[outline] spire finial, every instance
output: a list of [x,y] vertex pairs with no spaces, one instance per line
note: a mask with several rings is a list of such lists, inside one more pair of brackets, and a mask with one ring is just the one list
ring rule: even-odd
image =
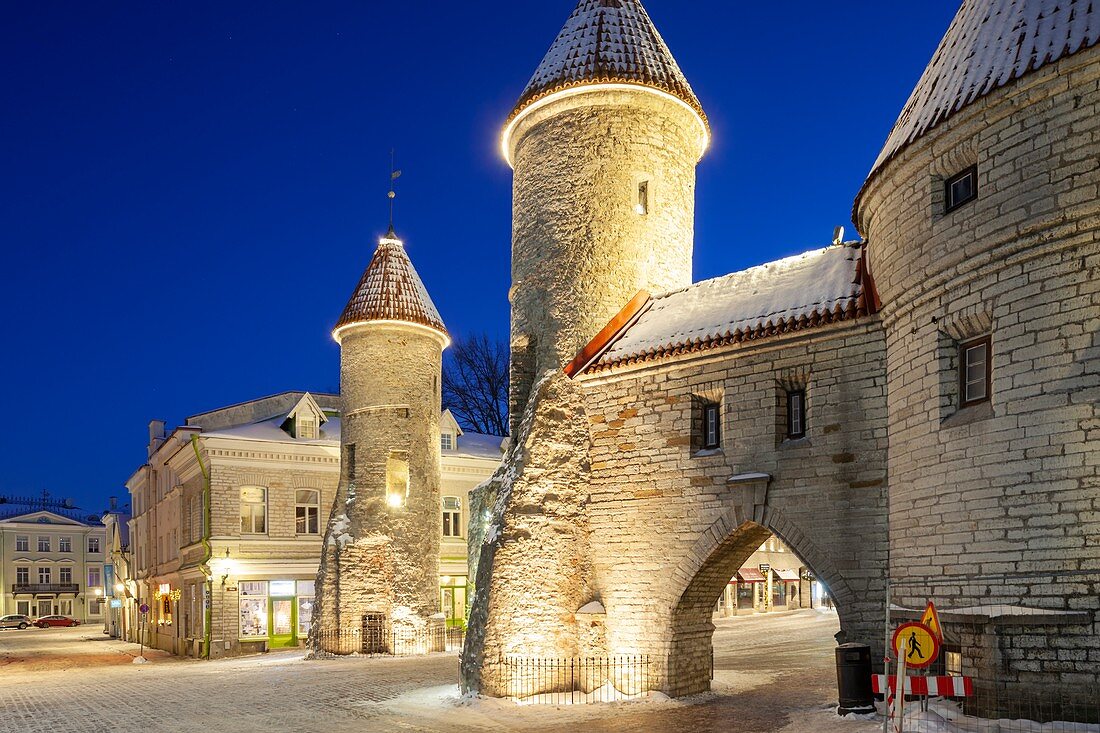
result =
[[394,164],[395,156],[395,151],[391,148],[391,163],[390,188],[388,194],[390,211],[389,212],[389,229],[388,236],[395,239],[394,220],[394,202],[396,195],[394,188],[395,181],[402,175],[402,171],[396,169]]

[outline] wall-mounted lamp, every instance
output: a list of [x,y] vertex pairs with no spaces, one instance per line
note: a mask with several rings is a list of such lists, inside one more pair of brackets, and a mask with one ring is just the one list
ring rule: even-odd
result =
[[230,574],[230,565],[229,561],[230,555],[230,549],[227,547],[225,551],[225,561],[224,568],[225,572],[221,578],[221,585],[224,589],[227,583],[227,580]]

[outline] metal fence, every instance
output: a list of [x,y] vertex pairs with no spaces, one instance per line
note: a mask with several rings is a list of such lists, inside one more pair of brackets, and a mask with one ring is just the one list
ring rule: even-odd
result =
[[542,658],[532,657],[502,656],[486,665],[486,672],[498,681],[505,696],[520,703],[562,705],[611,702],[644,696],[658,687],[668,660],[647,655],[628,656]]
[[[890,579],[891,629],[907,621],[920,621],[928,600],[936,605],[943,637],[939,656],[929,668],[909,671],[907,677],[966,677],[966,695],[935,698],[907,697],[904,732],[911,733],[950,731],[976,731],[980,733],[1100,733],[1100,644],[1097,607],[1100,602],[1100,573],[1070,571],[1059,573],[1030,573],[946,575],[924,578]],[[896,660],[888,671],[896,675]]]
[[381,628],[364,626],[363,628],[321,629],[316,632],[316,642],[323,653],[342,656],[354,655],[365,656],[414,656],[432,653],[459,653],[462,648],[465,632],[463,628],[443,628],[403,629]]

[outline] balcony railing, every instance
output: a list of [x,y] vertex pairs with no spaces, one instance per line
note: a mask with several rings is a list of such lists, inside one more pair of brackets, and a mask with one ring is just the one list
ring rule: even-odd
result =
[[79,592],[79,586],[75,583],[17,583],[12,585],[12,594],[27,593],[71,593],[75,594]]

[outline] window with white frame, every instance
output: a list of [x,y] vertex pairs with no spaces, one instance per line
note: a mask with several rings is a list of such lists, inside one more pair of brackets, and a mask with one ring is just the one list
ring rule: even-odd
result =
[[266,534],[267,492],[264,487],[241,487],[240,492],[240,530],[242,534]]
[[708,403],[703,406],[703,449],[715,449],[721,446],[721,437],[720,408],[718,403]]
[[37,541],[37,547],[39,552],[51,552],[51,540],[49,536],[38,536]]
[[959,347],[959,372],[960,406],[966,407],[990,400],[991,386],[991,337],[986,336],[961,343]]
[[72,538],[69,536],[60,536],[59,539],[59,552],[66,553],[72,553]]
[[442,498],[443,509],[442,520],[443,530],[442,532],[444,537],[462,537],[461,510],[461,501],[460,497],[448,496]]
[[99,588],[102,584],[102,577],[101,568],[97,566],[92,566],[88,568],[87,575],[88,582],[87,584],[89,588]]
[[62,584],[72,584],[72,567],[60,567],[59,570],[59,582]]
[[52,581],[52,569],[49,567],[38,567],[38,584],[50,584]]
[[806,436],[806,394],[804,390],[792,390],[787,392],[786,398],[787,406],[787,438],[791,440],[799,439]]
[[296,502],[295,511],[296,533],[300,535],[319,534],[319,491],[301,489],[296,491]]
[[297,439],[310,440],[317,438],[317,422],[311,418],[299,417],[296,420],[296,435]]
[[16,535],[16,551],[20,551],[24,552],[29,551],[29,537],[24,535]]
[[101,547],[100,538],[96,536],[89,536],[87,541],[88,551],[89,554],[97,554],[101,552]]
[[443,432],[441,435],[441,446],[442,450],[453,450],[455,446],[454,435],[449,432]]
[[29,566],[16,566],[16,583],[20,585],[26,585],[30,583],[29,577],[30,570]]

